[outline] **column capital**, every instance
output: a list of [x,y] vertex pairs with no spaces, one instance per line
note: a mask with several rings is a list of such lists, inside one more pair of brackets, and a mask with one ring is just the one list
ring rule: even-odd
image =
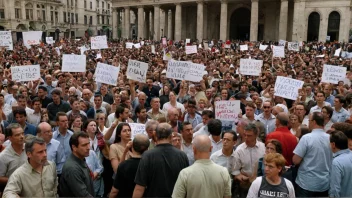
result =
[[281,0],[281,2],[284,2],[289,0]]
[[127,10],[128,9],[129,11],[130,7],[129,6],[125,6],[124,9]]
[[204,0],[197,0],[196,3],[199,4],[204,4]]
[[181,6],[183,4],[179,2],[175,3],[174,4],[174,5],[179,6]]
[[228,0],[220,0],[221,4],[227,4],[228,2]]
[[160,6],[161,5],[158,4],[154,5],[154,7],[160,8]]
[[145,7],[142,5],[138,5],[137,7],[138,9],[143,8]]
[[[252,4],[254,2],[259,2],[259,0],[251,0]],[[287,1],[288,0],[286,0],[286,1]]]

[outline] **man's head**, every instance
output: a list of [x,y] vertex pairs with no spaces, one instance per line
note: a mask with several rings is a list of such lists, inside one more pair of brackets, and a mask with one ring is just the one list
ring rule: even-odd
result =
[[345,97],[341,95],[337,95],[336,97],[335,95],[334,103],[334,107],[338,109],[343,108],[344,104],[345,106],[346,101]]
[[102,84],[100,88],[101,95],[102,94],[104,95],[107,94],[108,90],[107,85],[103,84]]
[[209,133],[213,136],[220,136],[222,128],[222,122],[218,119],[211,119],[210,121],[209,119],[208,125],[207,123]]
[[147,138],[149,137],[143,134],[138,134],[134,137],[133,142],[132,151],[133,151],[141,155],[147,150],[148,150],[150,143],[149,139]]
[[315,98],[317,102],[317,103],[322,102],[326,101],[325,100],[325,93],[321,91],[318,91]]
[[178,149],[182,150],[181,149],[181,141],[182,139],[181,134],[180,134],[177,132],[172,132],[172,145]]
[[308,125],[310,130],[311,130],[319,128],[323,128],[324,126],[324,117],[322,113],[320,112],[315,112],[309,115],[309,125]]
[[330,144],[332,152],[335,153],[339,151],[339,150],[343,150],[348,148],[348,138],[343,132],[339,131],[332,131],[330,135]]
[[138,105],[135,110],[135,114],[139,120],[140,121],[145,121],[147,118],[147,110],[143,105],[143,107],[140,105]]
[[212,147],[210,139],[207,135],[199,135],[195,137],[193,143],[193,147],[194,157],[196,160],[201,159],[209,159],[212,149]]
[[51,125],[46,122],[43,122],[38,125],[37,134],[37,136],[43,138],[46,143],[48,144],[51,140],[53,136],[52,128]]
[[147,78],[147,81],[146,82],[148,87],[151,88],[152,88],[153,84],[153,78]]
[[35,111],[38,112],[41,110],[42,106],[42,104],[39,98],[37,97],[33,99],[32,102],[32,106]]
[[19,107],[22,108],[26,108],[27,104],[26,97],[23,95],[21,94],[17,96],[17,102]]
[[222,138],[221,136],[223,143],[223,150],[228,150],[226,151],[233,150],[234,146],[236,145],[237,139],[237,134],[232,130],[228,130],[230,131],[226,131],[222,133]]
[[51,93],[53,101],[55,104],[60,104],[61,98],[60,100],[61,92],[59,89],[54,89]]
[[264,158],[265,172],[266,176],[271,178],[276,176],[280,176],[283,172],[286,161],[284,157],[281,154],[277,153],[267,153]]
[[11,144],[19,146],[23,146],[24,140],[24,131],[22,127],[17,123],[11,123],[6,129],[6,137],[8,137],[11,142]]
[[47,93],[47,88],[44,86],[39,86],[38,89],[38,94],[37,92],[38,97],[42,99],[46,97]]
[[191,123],[187,121],[182,124],[182,128],[181,132],[182,138],[186,143],[188,143],[192,142],[193,136],[193,128]]
[[52,81],[52,76],[50,75],[46,75],[45,78],[45,82],[49,85],[51,85]]
[[154,139],[156,134],[156,129],[159,123],[157,121],[153,120],[149,120],[145,125],[145,128],[148,135],[149,139]]
[[275,126],[278,128],[279,127],[287,127],[289,122],[289,115],[288,117],[287,113],[282,112],[280,113],[276,116],[276,122]]
[[82,94],[82,98],[86,101],[90,101],[90,100],[92,96],[92,92],[88,89],[83,89]]
[[246,119],[239,119],[239,120],[237,124],[236,130],[239,135],[239,136],[243,138],[245,136],[244,131],[245,125],[246,127],[249,123],[250,122]]
[[170,108],[168,111],[167,117],[168,115],[168,121],[173,124],[176,124],[179,118],[179,111],[175,108]]
[[102,96],[103,95],[97,94],[94,96],[94,103],[96,108],[100,108],[102,104],[103,99]]
[[188,102],[187,109],[187,113],[193,115],[196,113],[196,107],[197,109],[196,105],[196,101],[193,99],[189,99]]
[[73,154],[77,157],[83,160],[85,157],[89,156],[90,146],[90,142],[88,134],[84,132],[75,132],[71,137],[69,141],[69,144]]
[[66,113],[62,112],[58,112],[56,115],[56,123],[59,128],[60,132],[62,129],[63,131],[67,130],[69,126],[68,125],[68,115],[67,117]]
[[73,111],[77,112],[80,111],[80,102],[78,98],[76,97],[71,97],[70,101],[70,105],[72,110]]
[[201,117],[202,115],[202,121],[204,125],[208,125],[207,124],[209,120],[214,118],[214,113],[212,111],[208,110],[205,110],[203,111]]
[[144,106],[146,102],[147,97],[145,93],[144,92],[140,92],[139,94],[138,92],[138,101],[141,106]]
[[44,166],[47,162],[47,153],[46,144],[44,140],[42,138],[38,137],[35,137],[27,141],[26,142],[25,147],[25,151],[29,159],[29,163],[33,166]]
[[324,92],[326,97],[330,96],[332,88],[331,89],[331,85],[327,84],[324,86],[323,92]]
[[152,109],[157,110],[161,109],[160,108],[160,98],[156,97],[155,97],[151,99],[151,105]]
[[333,114],[334,109],[333,111],[332,107],[328,106],[324,106],[322,109],[322,113],[324,117],[324,119],[329,120],[330,120]]
[[25,125],[27,116],[26,112],[24,108],[17,108],[19,109],[15,109],[13,112],[14,117],[15,117],[17,123],[19,123],[21,125]]
[[126,106],[122,105],[121,105],[117,107],[115,113],[115,117],[123,121],[126,121],[128,119],[129,115],[129,110]]
[[267,114],[271,114],[272,108],[271,102],[269,101],[265,101],[263,104],[264,113]]
[[251,102],[248,102],[246,105],[245,109],[245,113],[247,117],[254,117],[254,113],[256,108],[255,104]]
[[171,144],[171,138],[172,130],[171,125],[170,125],[166,123],[161,123],[157,126],[156,131],[156,137],[158,141],[163,140],[168,140]]
[[258,135],[258,131],[257,126],[253,123],[249,123],[249,124],[245,126],[244,131],[244,135],[246,144],[249,145],[247,144],[252,144],[256,142],[256,139]]
[[295,107],[294,112],[297,116],[303,119],[306,114],[307,110],[306,112],[306,105],[303,103],[298,103]]

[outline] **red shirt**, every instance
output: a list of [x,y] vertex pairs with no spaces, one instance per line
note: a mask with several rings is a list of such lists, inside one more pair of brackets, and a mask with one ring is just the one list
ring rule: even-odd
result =
[[292,165],[292,159],[294,154],[293,152],[298,143],[297,138],[297,137],[290,132],[288,128],[289,127],[280,127],[275,129],[277,130],[273,132],[268,135],[267,136],[266,141],[273,139],[279,140],[282,145],[282,154],[286,160],[286,165]]

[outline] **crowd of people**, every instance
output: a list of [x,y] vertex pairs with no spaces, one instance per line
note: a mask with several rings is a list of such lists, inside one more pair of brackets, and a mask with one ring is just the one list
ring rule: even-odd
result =
[[[277,42],[212,41],[205,43],[194,41],[190,43],[168,41],[164,44],[157,41],[127,41],[142,44],[140,48],[125,49],[126,40],[109,41],[109,49],[89,50],[89,39],[83,38],[79,40],[59,40],[53,46],[44,43],[27,48],[20,42],[15,43],[12,51],[1,48],[0,55],[0,191],[4,197],[183,197],[352,197],[352,113],[351,60],[342,54],[352,51],[352,44],[336,42],[303,42],[298,52],[285,49],[285,58],[275,58],[271,49]],[[164,55],[168,53],[173,60],[186,61],[204,65],[207,71],[199,83],[167,78],[167,62]],[[275,82],[278,75],[304,81],[296,100],[275,96]],[[81,54],[82,47],[86,48],[86,72],[61,72],[62,54]],[[98,62],[120,67],[117,86],[113,86],[95,81],[95,71]],[[215,114],[216,102],[225,100],[240,100],[238,120],[219,120]],[[28,82],[12,81],[11,66],[40,65],[40,79]],[[145,62],[149,65],[145,83],[137,82],[127,78],[126,72],[129,59]],[[347,68],[346,77],[335,84],[321,82],[324,64],[335,65]],[[240,59],[251,59],[264,60],[260,76],[246,76],[239,73]],[[145,133],[135,134],[131,123],[145,124]],[[198,49],[196,54],[186,54],[184,45],[197,45]],[[258,48],[261,44],[270,45],[265,51]],[[239,50],[242,44],[248,45],[248,50]],[[341,55],[335,56],[336,49],[342,50]]]

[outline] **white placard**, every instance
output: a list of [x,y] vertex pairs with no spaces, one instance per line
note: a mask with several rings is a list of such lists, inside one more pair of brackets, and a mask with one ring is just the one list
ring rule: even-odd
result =
[[180,80],[184,80],[185,76],[185,75],[189,70],[191,62],[181,61],[169,61],[168,64],[166,75],[167,78],[170,78]]
[[53,44],[55,42],[53,38],[54,37],[46,37],[46,43],[49,44]]
[[246,59],[240,59],[240,71],[242,75],[248,75],[255,76],[259,76],[261,72],[261,68],[263,64],[263,62],[262,60]]
[[195,82],[200,82],[202,79],[204,75],[205,66],[200,64],[191,63],[190,65],[189,63],[189,69],[185,75],[184,80]]
[[99,36],[91,37],[91,49],[107,49],[108,47],[107,43],[107,39],[106,35],[102,35],[104,36]]
[[42,37],[42,31],[32,31],[28,32],[22,32],[23,36],[23,41],[24,45],[28,48],[32,45],[39,45]]
[[131,48],[135,45],[134,44],[130,42],[126,42],[126,49],[133,49]]
[[316,58],[324,58],[326,56],[322,54],[323,55],[317,55]]
[[55,47],[55,49],[58,55],[60,56],[61,54],[59,47]]
[[167,40],[165,36],[164,38],[163,36],[162,41],[163,46],[167,46]]
[[215,118],[220,120],[237,122],[238,120],[238,114],[241,113],[240,102],[239,100],[231,101],[227,101],[223,100],[221,101],[216,101],[215,104]]
[[227,49],[231,48],[231,45],[229,44],[225,44],[225,48]]
[[299,47],[302,47],[303,45],[303,41],[300,41],[299,43]]
[[326,41],[330,41],[330,36],[326,36]]
[[284,40],[279,40],[279,44],[277,45],[281,46],[285,46],[286,45],[286,41]]
[[338,84],[338,82],[345,79],[346,77],[346,67],[342,67],[338,66],[328,65],[324,64],[322,76],[322,80],[321,81],[323,82],[335,84]]
[[297,42],[288,42],[288,50],[295,51],[299,51],[299,43]]
[[191,45],[193,46],[185,46],[186,54],[192,54],[197,53],[197,46],[195,45]]
[[8,50],[13,50],[13,43],[11,31],[0,31],[0,45],[1,47],[5,47]]
[[352,58],[352,52],[346,52],[346,54],[345,58]]
[[151,45],[151,50],[154,55],[155,53],[155,46],[153,45]]
[[137,134],[142,134],[147,135],[145,128],[145,124],[135,123],[129,123],[129,124],[131,128],[131,139],[133,140]]
[[204,48],[204,50],[208,50],[209,48],[209,47],[208,43],[203,42]]
[[133,80],[140,82],[146,83],[146,75],[148,68],[148,63],[141,62],[139,61],[129,59],[128,66],[126,74],[127,74],[127,78]]
[[86,55],[81,55],[67,54],[63,54],[62,67],[62,71],[65,72],[85,72],[86,70]]
[[138,44],[134,44],[134,47],[138,49],[138,48],[142,48],[141,47],[140,43],[136,43]]
[[273,48],[273,57],[283,57],[283,58],[285,57],[285,53],[284,48],[283,46],[272,46]]
[[186,38],[186,46],[189,42],[190,44],[190,39],[188,38]]
[[21,82],[24,81],[29,81],[38,80],[40,77],[40,66],[38,65],[27,65],[23,66],[17,66],[11,67],[11,72],[12,80]]
[[139,43],[143,46],[145,43],[146,42],[142,41]]
[[84,46],[80,47],[81,56],[82,55],[84,55],[84,52],[88,49]]
[[172,56],[170,52],[168,52],[166,53],[164,49],[163,51],[163,60],[166,61],[170,61],[172,58]]
[[111,65],[105,64],[98,62],[97,67],[95,73],[95,81],[115,86],[117,86],[118,81],[118,77],[120,69],[120,67],[116,67]]
[[263,45],[261,43],[259,49],[263,51],[265,51],[267,49],[268,45]]
[[274,95],[293,100],[296,100],[298,97],[299,96],[298,89],[301,89],[304,83],[303,81],[298,80],[290,78],[279,76],[277,76],[275,84],[274,92],[275,91]]
[[336,48],[334,55],[335,56],[340,56],[341,48],[337,49]]
[[248,45],[240,45],[240,51],[244,51],[248,50]]
[[101,52],[97,53],[96,58],[97,59],[101,59],[102,57],[101,53],[99,53]]

